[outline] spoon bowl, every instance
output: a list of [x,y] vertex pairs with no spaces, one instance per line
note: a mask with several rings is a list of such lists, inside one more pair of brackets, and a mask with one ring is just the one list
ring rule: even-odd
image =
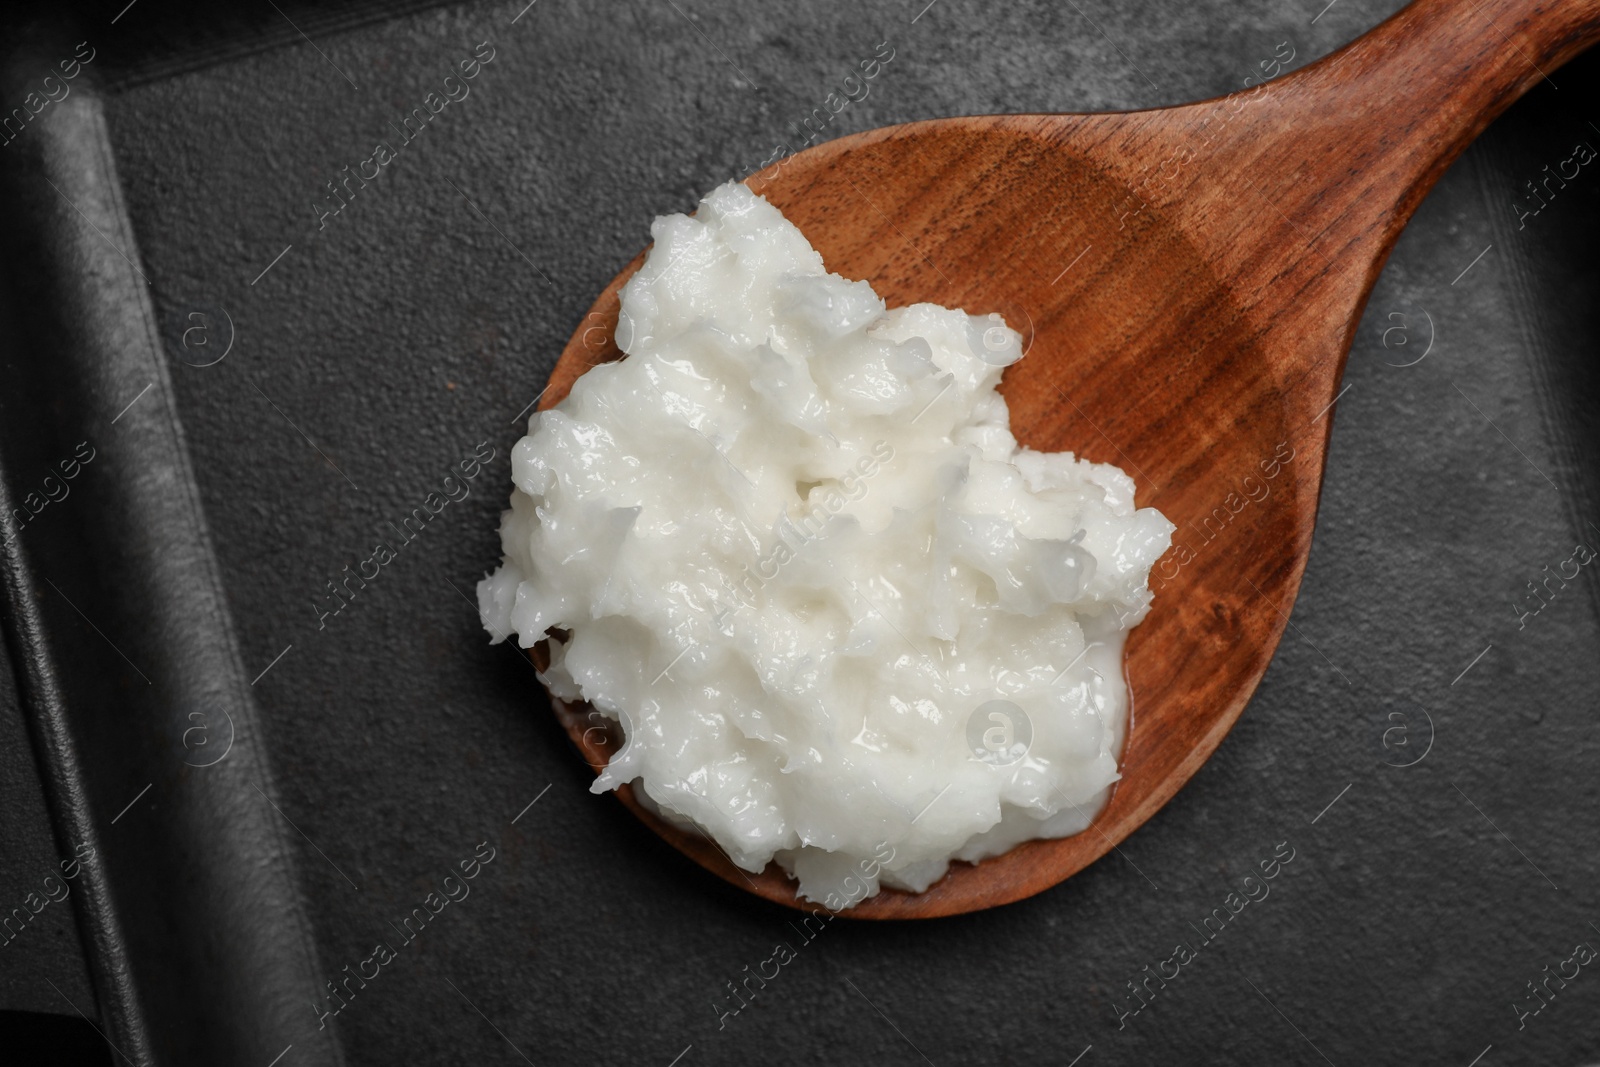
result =
[[[919,895],[886,889],[841,914],[859,918],[924,918],[962,913],[1022,899],[1064,880],[1112,849],[1167,802],[1213,752],[1255,691],[1283,632],[1308,558],[1340,375],[1363,306],[1390,248],[1426,190],[1496,113],[1600,35],[1600,0],[1420,0],[1356,42],[1304,69],[1226,97],[1152,112],[999,116],[926,121],[841,138],[796,154],[745,180],[797,225],[835,274],[869,281],[890,307],[926,301],[979,313],[998,311],[1023,335],[1027,357],[1007,369],[1001,386],[1020,443],[1121,466],[1136,480],[1138,505],[1156,507],[1177,525],[1172,548],[1151,573],[1155,605],[1127,642],[1126,674],[1137,709],[1121,758],[1121,781],[1088,830],[1067,838],[1031,841],[976,865],[954,862],[947,876]],[[539,407],[554,406],[588,367],[623,356],[615,338],[620,288],[644,261],[642,253],[609,284],[563,352]],[[658,819],[625,786],[618,795],[653,830],[711,872],[778,904],[806,906],[776,863],[757,875],[736,868],[713,842]],[[591,766],[602,768],[619,741],[587,708],[555,701],[558,716]]]

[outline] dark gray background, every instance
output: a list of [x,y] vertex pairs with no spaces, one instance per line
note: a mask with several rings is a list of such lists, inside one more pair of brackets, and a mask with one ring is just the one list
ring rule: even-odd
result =
[[[749,1008],[717,1029],[724,985],[796,938],[787,913],[712,879],[646,832],[612,798],[594,796],[529,667],[479,629],[471,585],[495,563],[515,417],[534,397],[595,293],[646,243],[648,222],[751,167],[884,39],[896,57],[829,135],[951,114],[1144,108],[1229,92],[1287,40],[1301,65],[1361,33],[1398,6],[1360,3],[934,4],[573,3],[481,4],[344,17],[286,8],[314,45],[268,15],[190,59],[169,35],[138,27],[147,0],[97,37],[121,184],[172,352],[175,396],[247,663],[272,668],[255,684],[325,973],[353,964],[483,839],[500,850],[463,903],[451,906],[337,1018],[346,1063],[522,1062],[639,1063],[779,1063],[1275,1063],[1460,1063],[1577,1063],[1600,1056],[1600,978],[1586,970],[1520,1033],[1512,1003],[1582,940],[1597,945],[1595,714],[1600,695],[1595,567],[1519,631],[1512,603],[1582,538],[1599,549],[1595,362],[1599,175],[1588,169],[1519,231],[1517,189],[1584,139],[1595,146],[1600,57],[1580,58],[1498,121],[1426,200],[1374,292],[1345,375],[1314,550],[1290,631],[1253,703],[1207,767],[1116,854],[1041,897],[983,914],[914,925],[833,923]],[[323,583],[369,554],[375,526],[408,513],[481,440],[499,451],[486,476],[321,632],[314,607]],[[497,49],[466,101],[452,105],[322,232],[310,204],[482,40]],[[1280,841],[1297,850],[1285,873],[1124,1030],[1115,1019],[1125,981],[1162,958]],[[5,1007],[48,1008],[41,967],[73,973],[71,931],[29,930],[29,956],[0,954]],[[184,365],[178,338],[192,310],[226,310],[238,332],[227,360],[205,369]],[[3,899],[23,896],[51,855],[7,804]],[[1409,749],[1383,748],[1389,710],[1422,706],[1436,728],[1428,757],[1406,769],[1428,732],[1413,710]],[[305,1029],[282,1042],[321,1042],[308,988]],[[93,522],[93,510],[64,504],[51,522]]]

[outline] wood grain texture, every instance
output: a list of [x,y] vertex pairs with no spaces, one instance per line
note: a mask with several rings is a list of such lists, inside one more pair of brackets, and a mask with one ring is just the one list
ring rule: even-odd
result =
[[[1022,899],[1058,883],[1103,855],[1162,807],[1214,751],[1255,690],[1286,624],[1310,550],[1335,397],[1353,332],[1373,283],[1406,221],[1445,168],[1510,103],[1600,36],[1600,0],[1420,0],[1346,48],[1291,75],[1215,100],[1150,112],[1000,116],[929,121],[867,132],[813,147],[745,179],[801,229],[835,273],[869,281],[891,307],[925,300],[978,313],[999,310],[1024,336],[1028,357],[1007,370],[1002,386],[1021,443],[1120,465],[1137,481],[1139,506],[1155,506],[1178,525],[1173,548],[1152,573],[1155,607],[1128,640],[1126,670],[1137,711],[1122,758],[1122,782],[1088,831],[1065,839],[1031,842],[977,865],[954,863],[948,876],[921,895],[886,890],[843,914],[868,920],[952,915]],[[588,367],[623,355],[614,341],[619,289],[643,261],[642,253],[604,291],[565,349],[539,407],[555,406]],[[737,870],[711,841],[666,825],[624,788],[619,796],[646,824],[709,871],[778,904],[805,907],[775,863],[758,875]],[[584,708],[556,703],[558,715],[591,767],[603,767],[617,740]]]

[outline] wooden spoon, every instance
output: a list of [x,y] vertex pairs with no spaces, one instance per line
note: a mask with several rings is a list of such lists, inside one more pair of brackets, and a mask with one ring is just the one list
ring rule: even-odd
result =
[[[1028,357],[1007,370],[1002,387],[1021,443],[1119,465],[1136,479],[1140,505],[1157,507],[1178,525],[1173,549],[1152,572],[1155,607],[1127,644],[1126,671],[1137,705],[1113,799],[1085,833],[1028,844],[976,865],[954,863],[948,876],[921,895],[886,890],[843,914],[861,918],[922,918],[962,913],[1021,899],[1062,881],[1104,854],[1164,805],[1214,750],[1253,694],[1285,627],[1309,553],[1338,382],[1361,310],[1399,232],[1444,169],[1500,111],[1600,36],[1600,0],[1420,0],[1345,48],[1295,73],[1215,100],[1145,112],[974,117],[920,122],[839,138],[772,165],[745,181],[796,224],[837,274],[870,281],[891,307],[921,301],[1004,315],[1030,346]],[[642,263],[642,253],[606,289],[562,353],[540,407],[554,406],[589,366],[622,356],[613,340],[620,287]],[[774,863],[757,876],[736,869],[714,844],[651,816],[625,788],[620,798],[655,831],[708,870],[771,901],[801,908],[794,885]],[[592,766],[603,766],[617,740],[584,708],[558,705],[557,712]]]

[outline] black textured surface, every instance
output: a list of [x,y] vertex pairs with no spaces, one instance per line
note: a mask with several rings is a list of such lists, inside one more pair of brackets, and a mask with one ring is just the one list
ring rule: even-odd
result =
[[[23,719],[9,656],[0,646],[0,780],[0,898],[0,924],[9,917],[11,924],[0,928],[0,1006],[23,1013],[71,1013],[70,1001],[92,1012],[95,1001],[70,901],[75,887],[62,868],[33,755]],[[26,1019],[18,1019],[15,1028],[26,1027]]]
[[[85,91],[60,100],[11,144],[0,187],[11,210],[0,223],[0,333],[8,344],[0,365],[0,570],[6,602],[3,631],[55,828],[57,854],[78,858],[73,906],[87,949],[100,1019],[114,1048],[132,1062],[243,1062],[270,1057],[315,974],[314,953],[270,766],[227,609],[165,363],[136,239],[128,221],[98,98]],[[338,1049],[326,1044],[300,1053],[307,1063],[338,1063]]]
[[[830,134],[952,114],[1146,107],[1226,92],[1289,40],[1301,65],[1371,26],[1394,4],[977,4],[581,4],[544,0],[435,9],[131,86],[106,102],[111,139],[170,363],[170,409],[180,420],[249,681],[272,759],[323,979],[351,970],[482,841],[497,851],[461,902],[449,905],[320,1031],[311,987],[281,1036],[292,1063],[340,1041],[347,1063],[521,1062],[584,1063],[1048,1062],[1471,1063],[1579,1063],[1599,1055],[1600,980],[1586,969],[1518,1030],[1526,983],[1600,936],[1595,897],[1598,590],[1593,565],[1520,629],[1513,605],[1583,540],[1599,550],[1595,362],[1600,175],[1590,167],[1518,230],[1518,189],[1594,131],[1600,56],[1578,60],[1498,121],[1427,199],[1378,284],[1345,375],[1314,552],[1288,637],[1242,721],[1191,785],[1115,854],[1046,895],[985,914],[910,926],[834,923],[804,946],[788,915],[715,881],[649,835],[610,798],[593,798],[528,666],[479,631],[470,586],[495,560],[514,425],[596,292],[646,242],[648,221],[761,162],[855,61],[888,39],[896,59]],[[381,525],[408,512],[483,441],[497,451],[485,473],[339,615],[319,620],[323,584],[370,554]],[[321,231],[312,204],[483,40],[496,50],[464,101],[452,103]],[[1127,982],[1167,957],[1280,841],[1296,850],[1281,876],[1126,1024]],[[799,951],[762,994],[719,1029],[728,983],[756,969],[782,940]],[[232,335],[228,358],[207,368],[198,342]],[[104,520],[87,502],[57,517],[65,527]],[[124,609],[111,641],[136,640],[137,612]],[[126,590],[104,585],[90,595],[112,610]],[[227,938],[178,923],[174,938]]]

